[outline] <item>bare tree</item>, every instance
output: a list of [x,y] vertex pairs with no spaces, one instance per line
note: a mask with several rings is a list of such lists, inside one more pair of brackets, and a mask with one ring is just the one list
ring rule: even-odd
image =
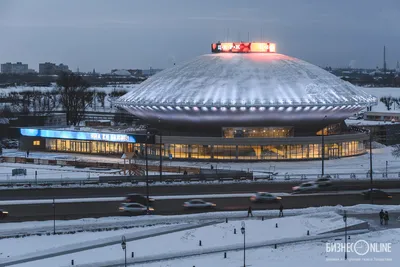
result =
[[105,106],[105,101],[106,93],[103,91],[99,91],[99,93],[98,91],[96,95],[97,97],[97,101],[99,101],[101,105],[101,108],[104,108]]
[[392,156],[394,156],[395,158],[399,158],[400,156],[400,144],[395,144],[397,145],[392,146],[392,152],[391,150]]
[[112,108],[113,102],[118,98],[126,94],[127,92],[127,91],[122,89],[118,90],[114,88],[113,91],[108,94],[109,96],[108,100],[110,103],[110,108]]
[[381,97],[380,100],[383,104],[384,103],[387,109],[387,110],[391,110],[391,107],[393,103],[394,102],[392,97],[388,96],[390,97]]
[[66,113],[66,119],[68,125],[78,125],[82,120],[85,114],[88,105],[92,102],[93,98],[93,91],[89,90],[89,84],[84,80],[82,76],[71,73],[61,73],[58,78],[57,81],[58,90],[60,95],[60,102],[64,109]]

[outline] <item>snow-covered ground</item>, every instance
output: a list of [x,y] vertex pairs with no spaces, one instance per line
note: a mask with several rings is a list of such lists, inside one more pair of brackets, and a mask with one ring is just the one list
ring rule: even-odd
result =
[[387,110],[387,108],[384,103],[380,101],[381,96],[382,97],[390,97],[399,98],[400,96],[400,88],[384,87],[365,87],[361,88],[366,92],[378,98],[378,103],[377,105],[372,107],[372,111],[376,112],[400,112],[400,108],[398,107],[397,107],[396,103],[393,103],[390,111]]
[[[0,181],[14,182],[18,182],[22,180],[30,180],[34,181],[37,177],[38,182],[43,181],[58,180],[64,182],[69,182],[75,180],[82,180],[82,181],[94,179],[96,180],[100,176],[120,175],[124,172],[120,169],[111,169],[89,168],[76,168],[72,166],[52,165],[24,164],[26,163],[10,163],[4,162],[0,164]],[[26,175],[20,175],[12,176],[12,169],[26,169]],[[149,171],[149,175],[155,175],[159,174],[159,172]],[[163,172],[163,175],[175,174],[168,172]]]
[[[354,243],[361,240],[365,240],[369,243],[376,243],[384,245],[391,244],[390,252],[370,252],[363,256],[358,255],[356,252],[348,252],[348,261],[344,261],[344,252],[327,252],[326,246],[326,242],[338,243],[343,244],[343,240],[326,239],[322,241],[308,242],[279,246],[275,249],[271,247],[262,248],[246,251],[246,266],[259,267],[271,266],[278,267],[301,266],[316,267],[323,266],[348,267],[352,266],[375,267],[380,266],[391,267],[395,267],[399,266],[400,256],[398,252],[400,249],[400,229],[390,229],[386,230],[362,234],[351,237]],[[138,264],[133,266],[142,267],[181,267],[194,266],[198,267],[221,266],[243,266],[243,251],[236,251],[234,252],[228,252],[226,259],[220,254],[193,257],[146,264]]]
[[[321,168],[321,161],[278,162],[225,162],[221,163],[199,162],[194,162],[176,161],[164,161],[164,166],[172,166],[195,167],[209,169],[212,164],[215,169],[223,169],[252,171],[257,172],[261,175],[265,172],[273,171],[282,176],[286,174],[292,175],[311,174],[319,175]],[[325,174],[355,173],[366,174],[369,170],[369,154],[359,156],[337,159],[325,160]],[[391,155],[392,147],[373,148],[373,167],[374,173],[382,173],[386,172],[386,160],[388,163],[388,172],[400,172],[400,161]],[[91,155],[36,152],[32,151],[29,156],[33,158],[52,159],[62,157],[66,160],[72,160],[76,159],[93,162],[118,162],[123,164],[123,160],[117,157],[111,157]],[[5,150],[4,155],[12,157],[19,156],[24,156],[26,152],[14,150]],[[158,165],[159,161],[149,161],[149,164]],[[376,175],[375,179],[380,179],[383,175]],[[356,178],[367,178],[365,175]],[[1,163],[0,165],[0,173],[1,171]],[[140,161],[138,163],[144,163]]]
[[[149,256],[155,254],[166,253],[187,252],[199,248],[199,241],[202,240],[202,249],[214,248],[243,243],[243,237],[240,231],[242,221],[231,221],[213,225],[154,237],[127,243],[128,254],[135,253],[135,257]],[[245,220],[246,232],[246,239],[249,244],[264,241],[280,240],[290,238],[306,237],[309,230],[311,236],[341,228],[344,224],[341,215],[331,211],[314,214],[310,214],[264,220],[256,219]],[[92,240],[100,239],[111,236],[124,235],[141,229],[135,228],[134,229],[92,233],[77,233],[72,235],[36,236],[14,239],[6,239],[0,240],[0,246],[1,250],[0,259],[21,255],[62,246]],[[17,266],[39,266],[43,267],[68,266],[72,259],[78,264],[117,260],[121,259],[122,252],[120,244],[65,255],[19,265]],[[348,218],[348,226],[363,222],[357,219]],[[165,265],[158,263],[150,266],[175,266],[175,264]],[[227,266],[223,265],[201,265],[204,266]],[[278,228],[275,227],[278,222]]]

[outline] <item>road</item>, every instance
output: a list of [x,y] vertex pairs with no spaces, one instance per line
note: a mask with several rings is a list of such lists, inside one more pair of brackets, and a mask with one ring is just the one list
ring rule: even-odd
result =
[[[271,192],[291,192],[292,187],[298,185],[301,181],[291,182],[277,182],[273,181],[267,182],[262,182],[225,183],[199,184],[150,185],[150,194],[156,196],[202,194],[251,193],[260,191]],[[32,188],[6,189],[0,190],[0,200],[16,200],[39,199],[50,199],[55,198],[59,199],[66,198],[122,197],[130,193],[135,193],[146,194],[146,186],[116,187],[83,187],[73,188],[69,187],[61,188],[48,188],[40,189]],[[334,182],[332,187],[326,190],[362,190],[370,188],[370,184],[369,180],[343,180]],[[394,189],[400,187],[400,180],[380,180],[373,183],[375,188]]]
[[[314,195],[300,195],[283,196],[282,203],[285,209],[289,209],[338,205],[349,206],[359,204],[369,204],[370,200],[364,200],[360,194],[351,193],[345,194],[342,193],[337,195],[333,194],[325,195],[320,194]],[[117,212],[120,202],[92,202],[70,203],[62,203],[56,205],[55,210],[56,219],[62,220],[95,217],[120,216],[121,214]],[[9,211],[10,216],[2,222],[20,221],[45,220],[53,220],[53,209],[52,204],[29,204],[25,205],[11,205],[1,207]],[[246,210],[251,205],[254,210],[271,210],[280,208],[278,203],[266,204],[252,204],[247,197],[233,197],[231,198],[210,198],[206,200],[216,203],[217,207],[216,211],[225,211]],[[156,214],[163,215],[172,215],[197,212],[200,211],[184,211],[182,205],[185,199],[167,199],[165,200],[157,200],[155,206]],[[382,200],[375,200],[373,204],[400,204],[400,193],[394,193],[392,199]]]

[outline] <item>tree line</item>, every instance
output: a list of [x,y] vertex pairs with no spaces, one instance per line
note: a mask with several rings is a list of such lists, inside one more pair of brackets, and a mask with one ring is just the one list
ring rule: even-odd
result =
[[106,98],[112,109],[112,102],[128,92],[126,90],[114,88],[109,94],[103,91],[96,91],[91,88],[91,84],[81,76],[73,73],[61,73],[58,77],[54,89],[48,91],[34,90],[26,90],[19,92],[14,91],[7,94],[2,94],[0,100],[3,104],[0,113],[1,117],[9,118],[13,117],[16,113],[27,115],[32,113],[35,115],[47,115],[56,110],[65,112],[66,116],[67,125],[79,125],[88,109],[106,108]]
[[384,103],[385,107],[386,105],[387,110],[396,109],[400,109],[400,97],[396,98],[397,97],[385,96],[380,98],[380,102]]

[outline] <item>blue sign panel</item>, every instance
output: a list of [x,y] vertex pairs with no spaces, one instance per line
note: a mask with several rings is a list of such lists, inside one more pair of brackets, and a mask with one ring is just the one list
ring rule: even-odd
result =
[[34,137],[34,136],[46,138],[70,139],[84,140],[91,141],[100,141],[117,142],[136,143],[136,140],[134,136],[124,134],[102,133],[91,132],[87,132],[56,130],[35,129],[27,128],[21,128],[20,131],[21,135],[26,136],[30,136]]

